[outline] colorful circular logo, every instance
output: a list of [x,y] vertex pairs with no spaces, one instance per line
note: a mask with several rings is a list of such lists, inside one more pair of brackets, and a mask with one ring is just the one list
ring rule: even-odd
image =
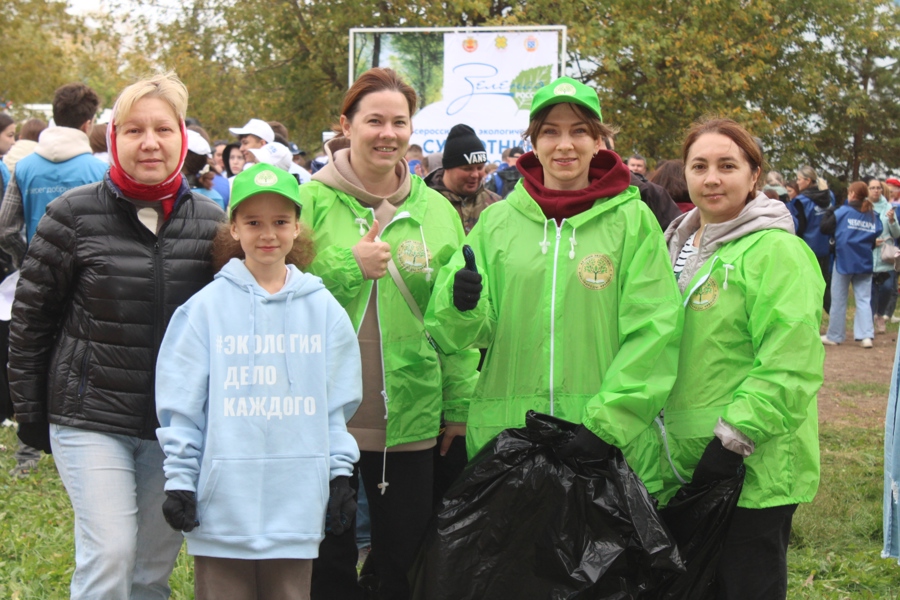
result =
[[421,241],[407,240],[398,245],[396,252],[397,262],[399,266],[408,272],[415,273],[421,272],[425,269],[427,264],[433,259]]
[[577,273],[579,279],[586,288],[592,290],[601,290],[607,287],[614,277],[614,267],[610,258],[603,254],[590,254],[581,260],[578,266]]
[[716,281],[711,276],[702,286],[691,295],[689,302],[690,308],[696,311],[704,311],[712,307],[717,301],[719,293],[719,287]]
[[533,36],[530,36],[525,39],[524,46],[527,52],[535,52],[538,48],[539,43],[537,38]]
[[254,179],[254,183],[259,186],[265,187],[269,187],[277,184],[278,180],[277,176],[274,172],[266,170],[268,171],[263,171],[257,174]]
[[478,44],[477,40],[471,37],[467,37],[462,43],[462,46],[465,51],[471,53],[478,49]]

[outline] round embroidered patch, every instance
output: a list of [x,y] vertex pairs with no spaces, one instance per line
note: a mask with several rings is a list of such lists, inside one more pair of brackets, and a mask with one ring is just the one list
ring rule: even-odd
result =
[[712,307],[717,301],[719,293],[719,287],[714,278],[710,277],[704,284],[691,295],[689,302],[690,308],[696,311],[703,311]]
[[608,286],[614,276],[614,267],[610,258],[603,254],[590,254],[581,260],[578,266],[577,274],[581,282],[587,289],[596,290],[601,290]]
[[555,87],[553,91],[556,96],[562,95],[569,96],[576,96],[577,92],[576,88],[572,84],[566,83],[561,83]]
[[276,174],[270,171],[266,170],[261,172],[256,175],[254,179],[254,183],[259,186],[265,187],[269,187],[274,185],[278,182],[278,178]]
[[[402,268],[408,272],[415,273],[422,272],[426,267],[426,249],[422,242],[411,240],[406,240],[397,247],[396,254],[397,264]],[[427,255],[428,263],[433,259],[429,251]]]

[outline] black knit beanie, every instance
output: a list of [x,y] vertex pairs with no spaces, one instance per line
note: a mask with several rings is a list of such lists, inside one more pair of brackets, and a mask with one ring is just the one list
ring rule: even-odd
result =
[[487,163],[487,156],[484,145],[479,139],[472,128],[464,124],[457,124],[451,128],[443,149],[442,165],[444,169],[476,164]]

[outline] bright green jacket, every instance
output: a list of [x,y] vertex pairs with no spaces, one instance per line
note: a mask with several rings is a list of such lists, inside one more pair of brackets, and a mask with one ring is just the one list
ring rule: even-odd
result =
[[[666,438],[674,467],[685,481],[690,479],[720,417],[754,441],[756,450],[745,460],[746,476],[739,507],[762,508],[812,501],[819,483],[819,459],[816,394],[823,381],[824,350],[818,333],[824,284],[815,256],[801,239],[785,231],[771,229],[753,233],[723,245],[700,268],[684,292],[684,321],[678,376],[664,410]],[[666,503],[681,485],[663,452],[665,490],[659,498]]]
[[425,323],[441,348],[453,352],[473,346],[488,349],[467,422],[467,443],[470,457],[505,428],[523,427],[527,411],[533,410],[583,424],[607,442],[618,446],[651,492],[661,487],[655,428],[648,427],[659,412],[674,381],[677,360],[680,302],[662,235],[655,217],[640,199],[637,188],[631,187],[617,196],[596,201],[592,208],[560,223],[546,219],[538,205],[519,184],[506,200],[487,207],[465,241],[472,246],[485,287],[476,310],[460,312],[451,303],[454,273],[465,264],[460,251],[441,272]]
[[[381,338],[388,420],[386,434],[388,447],[437,437],[442,414],[447,421],[464,422],[477,378],[478,351],[470,351],[440,355],[428,341],[423,325],[413,313],[389,273],[377,281],[377,309]],[[300,187],[302,207],[301,219],[312,229],[317,255],[307,271],[320,277],[327,288],[347,311],[358,333],[374,283],[364,279],[351,249],[368,230],[375,214],[351,196],[314,180]],[[394,263],[423,314],[428,304],[437,272],[463,243],[464,235],[458,214],[445,198],[427,187],[419,177],[412,176],[411,192],[390,223],[381,227],[380,239],[390,244]]]

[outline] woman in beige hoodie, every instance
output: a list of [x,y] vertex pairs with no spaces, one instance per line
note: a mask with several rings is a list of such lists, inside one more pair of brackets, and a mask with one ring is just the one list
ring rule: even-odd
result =
[[3,162],[9,170],[11,175],[14,175],[15,166],[18,161],[28,155],[35,151],[40,133],[47,128],[47,123],[41,119],[35,118],[29,118],[22,126],[17,140],[3,157]]

